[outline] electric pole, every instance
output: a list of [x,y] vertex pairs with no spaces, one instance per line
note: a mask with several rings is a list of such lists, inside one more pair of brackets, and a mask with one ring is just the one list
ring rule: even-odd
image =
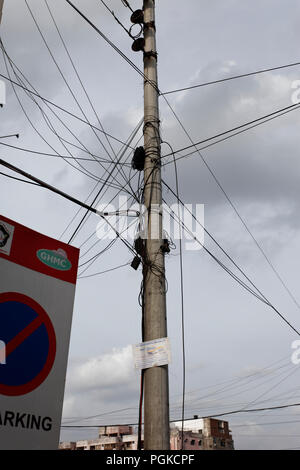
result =
[[[144,204],[146,209],[147,225],[148,230],[145,242],[145,255],[143,273],[144,300],[143,325],[144,341],[167,337],[166,299],[165,262],[162,248],[163,242],[162,211],[161,207],[162,201],[161,174],[161,149],[159,111],[159,99],[157,71],[156,29],[155,24],[155,0],[143,0],[144,22],[144,73],[145,77],[144,92],[144,146],[145,150],[144,185]],[[153,367],[144,370],[144,450],[168,450],[170,446],[169,415],[169,397],[168,366]]]

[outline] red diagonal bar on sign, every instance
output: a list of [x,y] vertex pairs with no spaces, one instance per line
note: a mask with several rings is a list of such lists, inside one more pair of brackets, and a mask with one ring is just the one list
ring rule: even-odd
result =
[[[17,334],[6,346],[6,357],[10,354],[35,331],[40,327],[43,322],[40,316],[37,317],[37,318],[33,320],[30,324]],[[1,349],[0,352],[1,354]]]

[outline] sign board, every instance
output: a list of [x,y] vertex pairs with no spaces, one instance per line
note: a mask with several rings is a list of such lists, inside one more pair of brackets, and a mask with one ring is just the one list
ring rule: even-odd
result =
[[54,239],[45,236],[0,215],[0,449],[58,449],[71,325],[79,254],[79,250]]
[[133,352],[135,364],[135,368],[140,369],[146,369],[152,367],[166,365],[170,363],[171,359],[169,339],[167,338],[161,338],[154,340],[150,341],[141,343],[133,346]]

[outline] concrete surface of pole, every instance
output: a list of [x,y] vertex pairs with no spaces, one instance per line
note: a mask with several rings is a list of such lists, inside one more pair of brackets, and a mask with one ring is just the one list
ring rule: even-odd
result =
[[[155,339],[167,337],[166,300],[165,264],[162,248],[163,233],[161,205],[162,201],[160,149],[161,145],[160,136],[159,106],[158,101],[159,96],[158,92],[155,11],[155,0],[144,0],[143,4],[144,16],[144,36],[145,40],[144,55],[144,72],[146,79],[144,89],[144,144],[146,156],[144,174],[144,203],[147,210],[148,234],[145,242],[146,252],[143,272],[144,280],[144,316],[143,323],[144,341],[149,341]],[[168,365],[146,369],[144,373],[144,449],[149,450],[168,450],[170,446],[169,415],[169,400]]]

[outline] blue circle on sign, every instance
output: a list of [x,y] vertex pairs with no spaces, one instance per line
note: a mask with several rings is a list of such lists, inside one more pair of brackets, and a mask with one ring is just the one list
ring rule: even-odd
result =
[[51,369],[54,361],[56,346],[54,329],[48,316],[39,304],[29,297],[16,293],[8,293],[4,294],[0,294],[0,339],[5,346],[5,361],[0,366],[0,394],[11,395],[20,395],[28,393],[37,387],[45,380]]

